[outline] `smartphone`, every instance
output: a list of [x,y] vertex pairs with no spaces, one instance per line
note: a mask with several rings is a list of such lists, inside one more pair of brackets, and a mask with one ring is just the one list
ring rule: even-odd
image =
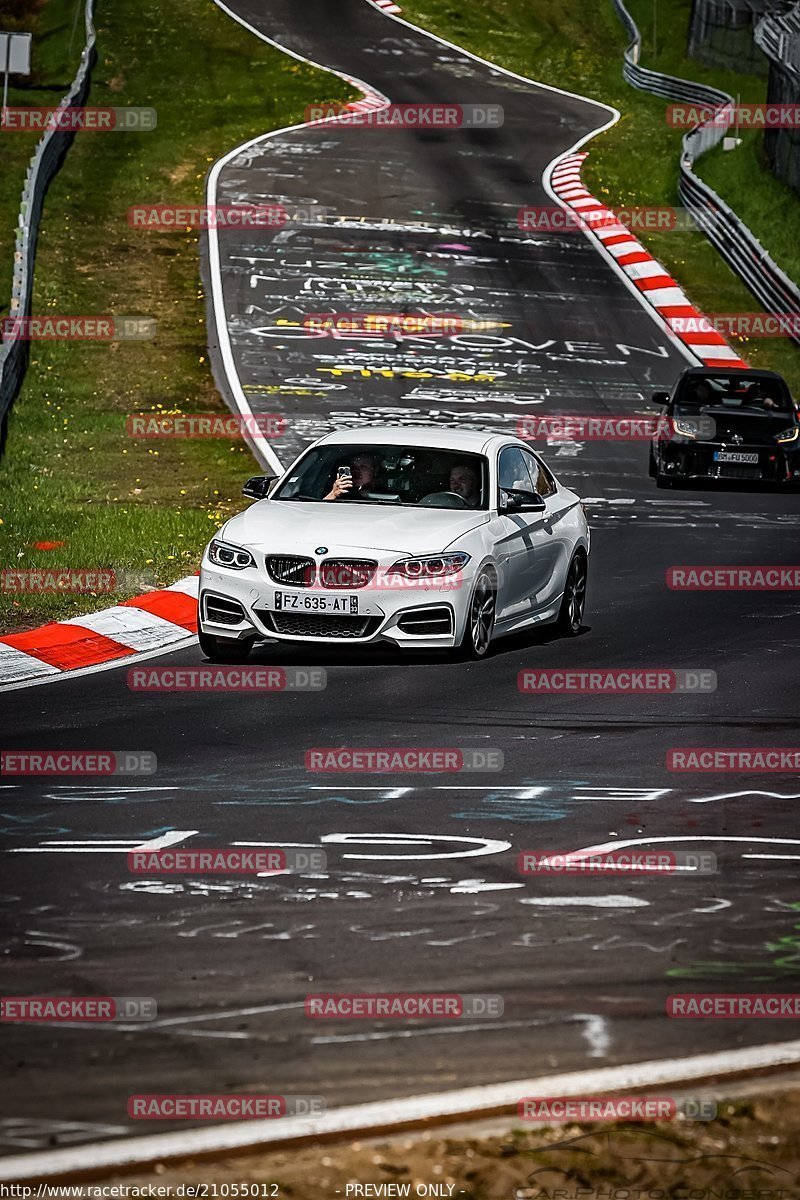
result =
[[340,466],[337,470],[337,478],[341,479],[344,478],[352,478],[352,474],[350,466]]

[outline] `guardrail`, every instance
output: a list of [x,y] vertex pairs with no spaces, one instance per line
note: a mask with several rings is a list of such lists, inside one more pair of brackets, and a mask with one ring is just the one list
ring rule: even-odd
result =
[[800,5],[787,13],[766,15],[757,25],[755,31],[755,41],[768,57],[786,69],[800,75]]
[[[771,13],[757,23],[754,36],[756,45],[763,51],[769,61],[768,100],[770,104],[793,106],[800,104],[800,3],[786,13]],[[800,129],[772,128],[764,131],[764,150],[773,173],[791,188],[800,191]]]
[[[728,132],[734,120],[734,101],[730,95],[717,89],[640,67],[641,35],[635,22],[622,0],[613,0],[614,6],[632,39],[624,54],[623,77],[632,87],[664,97],[715,110],[715,121],[696,126],[683,137],[679,169],[678,195],[681,202],[718,251],[767,311],[781,313],[800,311],[800,288],[780,269],[750,230],[716,192],[694,172],[694,163],[700,156],[719,143]],[[800,345],[800,334],[788,334],[794,342]]]
[[[60,167],[74,136],[74,132],[58,129],[54,125],[41,136],[28,166],[21,199],[14,255],[10,317],[25,317],[30,315],[33,289],[33,274],[37,241],[44,199],[50,183]],[[22,339],[0,343],[0,423],[4,422],[9,409],[20,389],[28,361],[28,343]],[[69,92],[60,100],[59,109],[83,105],[88,95],[92,68],[96,60],[96,35],[93,23],[95,0],[86,0],[85,15],[86,40],[79,67]]]

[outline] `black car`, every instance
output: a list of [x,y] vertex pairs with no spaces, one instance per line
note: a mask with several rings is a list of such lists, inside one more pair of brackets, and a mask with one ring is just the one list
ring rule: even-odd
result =
[[672,393],[656,392],[652,402],[664,406],[650,449],[649,473],[659,487],[670,487],[680,482],[734,480],[800,487],[800,414],[781,375],[770,371],[745,369],[728,371],[705,368],[689,368],[682,373]]

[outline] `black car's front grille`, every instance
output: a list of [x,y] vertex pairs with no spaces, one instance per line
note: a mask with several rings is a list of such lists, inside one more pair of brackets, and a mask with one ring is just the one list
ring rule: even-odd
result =
[[313,559],[306,557],[284,556],[270,556],[266,558],[267,573],[273,581],[280,584],[297,587],[310,587],[314,585],[316,574],[316,567]]
[[319,573],[320,584],[323,588],[334,589],[351,590],[367,586],[374,576],[378,565],[376,561],[368,560],[344,559],[326,559],[321,563]]
[[382,617],[353,617],[323,614],[257,610],[257,614],[267,629],[275,633],[303,637],[354,639],[367,637],[374,633],[381,624]]
[[756,465],[724,464],[716,464],[714,473],[717,477],[722,478],[750,480],[758,480],[762,478],[762,471],[760,467]]

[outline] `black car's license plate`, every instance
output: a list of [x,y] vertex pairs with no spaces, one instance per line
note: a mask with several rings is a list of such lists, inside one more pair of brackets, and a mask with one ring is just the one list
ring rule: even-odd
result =
[[713,456],[715,462],[746,465],[758,465],[759,459],[758,452],[718,451],[716,451]]

